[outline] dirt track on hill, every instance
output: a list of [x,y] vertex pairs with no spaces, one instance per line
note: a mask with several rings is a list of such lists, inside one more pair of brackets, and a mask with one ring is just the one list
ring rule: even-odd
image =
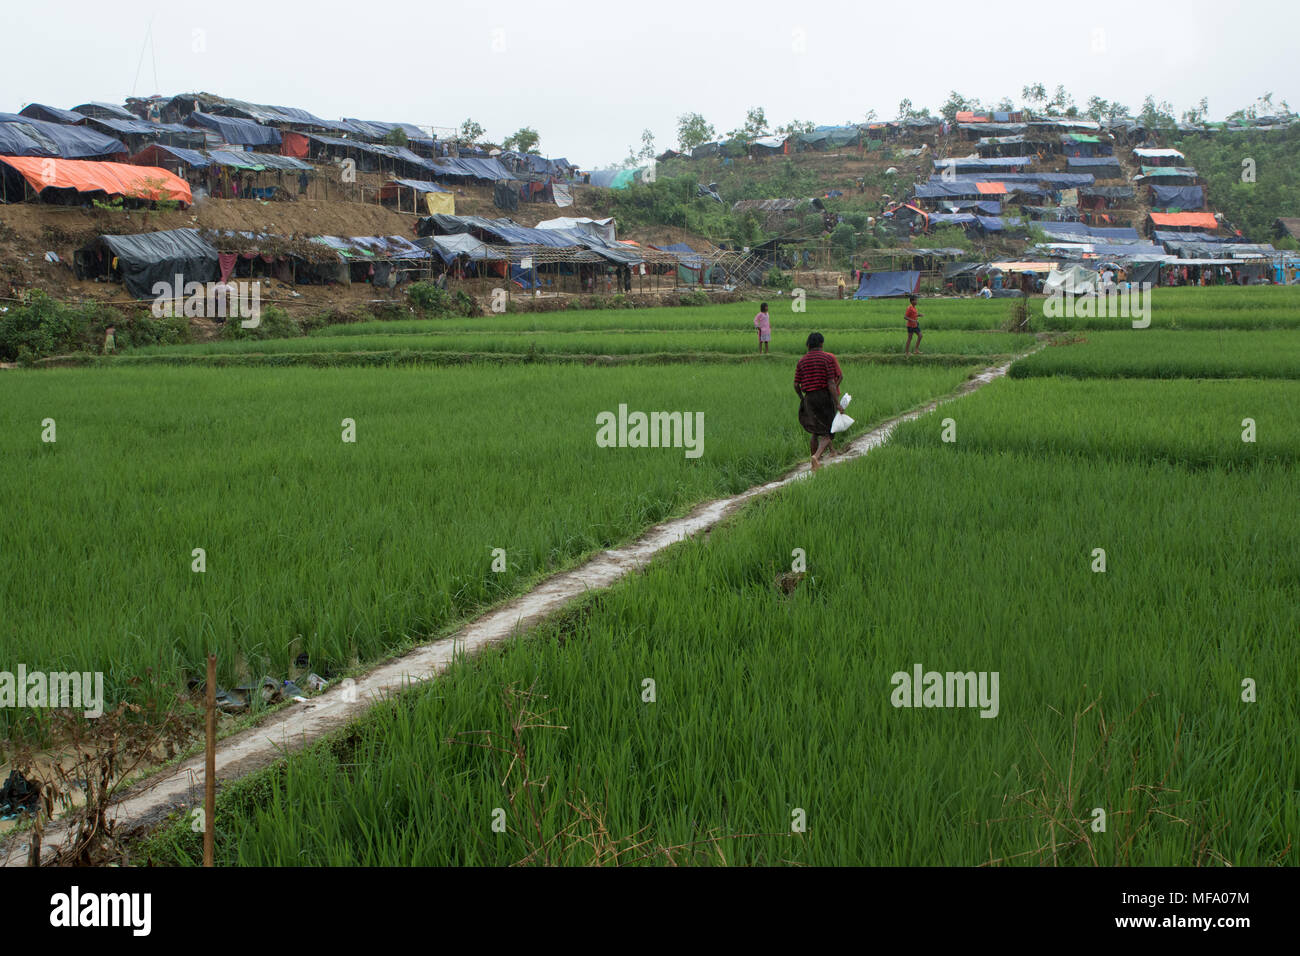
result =
[[[443,672],[458,655],[476,653],[533,626],[587,592],[608,587],[628,573],[642,567],[671,545],[710,529],[739,510],[747,501],[811,476],[806,462],[778,480],[751,488],[735,496],[702,503],[684,517],[658,524],[624,547],[601,552],[576,569],[553,576],[528,593],[475,620],[451,636],[417,648],[366,673],[349,689],[337,684],[309,702],[277,712],[260,725],[219,742],[216,757],[217,779],[227,781],[254,772],[344,726],[377,702]],[[121,831],[140,832],[156,825],[175,810],[200,806],[203,798],[203,755],[199,755],[128,790],[107,813]],[[897,425],[916,418],[1004,376],[1012,362],[980,371],[951,394],[889,420],[856,439],[824,466],[829,467],[860,457],[885,443]],[[29,849],[20,836],[0,846],[0,866],[24,866]],[[44,852],[62,845],[69,835],[66,826],[58,822],[48,825],[43,841]]]

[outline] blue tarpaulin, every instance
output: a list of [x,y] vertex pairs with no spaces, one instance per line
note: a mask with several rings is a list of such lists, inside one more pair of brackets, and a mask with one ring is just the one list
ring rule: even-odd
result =
[[1055,222],[1044,220],[1033,220],[1030,225],[1043,231],[1051,239],[1061,239],[1066,242],[1087,242],[1093,239],[1104,239],[1111,242],[1138,242],[1140,238],[1138,231],[1130,226],[1090,226],[1085,222]]
[[80,159],[107,156],[128,151],[121,141],[87,128],[43,121],[16,114],[0,113],[0,155],[51,157],[69,159]]
[[1033,161],[1032,157],[1008,157],[974,158],[961,158],[937,159],[932,161],[936,170],[951,166],[959,171],[963,169],[978,171],[989,171],[1021,168],[1031,165]]
[[187,125],[213,130],[228,144],[253,146],[266,145],[279,145],[282,137],[277,129],[263,126],[254,121],[224,116],[219,116],[196,111],[187,118]]
[[1007,228],[1013,228],[1021,225],[1022,221],[1019,217],[1009,216],[1005,217],[987,216],[977,216],[976,218],[982,229],[987,232],[1000,232]]
[[437,175],[468,177],[480,180],[494,182],[505,180],[515,180],[516,176],[509,171],[496,158],[441,158],[428,164],[430,169]]
[[450,191],[435,183],[424,181],[396,178],[389,181],[392,183],[412,189],[419,193],[445,193]]
[[462,234],[424,237],[416,240],[416,245],[438,255],[445,263],[449,263],[462,254],[472,261],[484,260],[493,258],[491,251],[485,244],[466,233]]
[[151,144],[131,158],[132,163],[139,165],[158,165],[157,154],[161,153],[169,155],[184,164],[193,168],[205,168],[211,164],[210,160],[199,151],[178,147],[159,144]]
[[977,188],[975,180],[964,180],[956,182],[949,182],[941,180],[932,180],[924,183],[920,183],[915,186],[915,197],[923,199],[932,198],[967,197],[975,197],[981,195]]
[[962,225],[975,224],[978,218],[972,213],[936,213],[928,213],[929,225],[933,226],[938,225]]
[[1228,243],[1239,241],[1239,237],[1233,236],[1221,236],[1201,231],[1187,231],[1183,232],[1171,230],[1154,230],[1153,235],[1154,240],[1161,243],[1171,242]]
[[[1001,182],[1005,184],[1038,183],[1059,187],[1068,188],[1079,186],[1093,186],[1096,178],[1090,173],[1052,173],[1048,172],[1030,173],[970,173],[956,172],[955,179],[959,181],[990,182]],[[931,178],[930,182],[944,181],[937,175]]]
[[22,109],[18,115],[39,120],[70,125],[80,124],[86,117],[74,111],[49,106],[37,103],[31,103]]
[[1136,229],[1129,227],[1099,227],[1080,222],[1062,222],[1035,220],[1029,224],[1042,231],[1051,238],[1067,241],[1086,242],[1092,239],[1099,239],[1113,241],[1139,241],[1140,237]]
[[1199,211],[1205,207],[1203,187],[1198,185],[1190,186],[1171,186],[1151,185],[1153,195],[1152,206],[1163,209],[1175,209],[1189,211]]
[[517,264],[510,264],[510,276],[512,281],[524,289],[531,289],[541,287],[541,282],[537,275],[535,267],[530,267],[526,269]]
[[350,149],[407,163],[432,171],[434,167],[433,161],[423,158],[403,147],[385,144],[364,142],[314,134],[303,134],[313,141],[345,149]]
[[310,164],[292,157],[235,150],[209,150],[207,154],[215,165],[247,169],[272,169],[306,171],[314,170]]
[[854,295],[854,299],[866,299],[902,296],[914,294],[919,290],[920,272],[916,271],[864,273],[861,278],[859,287]]

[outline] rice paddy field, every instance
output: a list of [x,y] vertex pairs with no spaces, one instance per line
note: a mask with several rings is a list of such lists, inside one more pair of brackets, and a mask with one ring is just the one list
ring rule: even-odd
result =
[[[804,335],[816,328],[843,360],[856,434],[938,397],[952,400],[897,427],[882,447],[753,500],[709,533],[675,544],[648,566],[501,646],[458,661],[436,679],[375,706],[347,728],[222,789],[217,800],[219,866],[610,864],[789,865],[1294,865],[1300,826],[1300,764],[1291,754],[1300,717],[1300,331],[1297,289],[1158,289],[1150,329],[1046,321],[1031,309],[1031,334],[1011,334],[1006,300],[923,302],[926,351],[949,364],[903,361],[900,303],[809,302],[805,313],[773,311],[773,354],[750,357],[754,303],[689,309],[587,311],[339,326],[297,339],[148,349],[88,368],[3,373],[1,482],[6,492],[0,560],[5,654],[32,667],[98,669],[121,695],[144,669],[181,681],[215,647],[225,681],[284,668],[300,651],[342,670],[446,634],[479,611],[694,504],[771,480],[808,456],[790,381]],[[619,408],[704,412],[704,450],[597,447],[595,415]],[[394,349],[469,356],[464,364],[393,368],[174,367],[137,361],[223,355],[356,354]],[[150,863],[186,866],[201,862],[201,838],[180,818],[140,844]],[[957,397],[973,372],[1018,356],[1009,376]],[[57,419],[58,443],[39,442],[42,419]],[[207,572],[191,571],[193,547],[207,548]],[[508,571],[490,570],[495,547],[507,548]],[[356,421],[356,443],[340,440],[343,418]],[[629,356],[625,365],[590,364],[590,356]],[[500,364],[531,351],[553,362]]]
[[[431,637],[595,550],[617,544],[665,517],[775,477],[807,455],[807,439],[795,419],[792,362],[774,360],[761,365],[600,368],[537,366],[373,370],[122,368],[5,373],[0,421],[0,479],[8,506],[0,514],[0,594],[6,655],[34,670],[102,671],[112,700],[148,669],[176,684],[200,673],[209,647],[219,653],[222,685],[283,673],[304,652],[317,668],[339,672]],[[858,390],[857,417],[865,423],[888,417],[958,387],[969,370],[896,368],[845,362],[847,382]],[[603,448],[596,445],[597,415],[620,407],[704,415],[692,448]],[[0,728],[13,732],[17,710],[0,707]],[[45,419],[55,420],[55,443],[40,441]],[[505,570],[491,569],[496,548],[505,549]],[[194,548],[204,549],[204,571],[194,572]],[[345,418],[355,424],[355,442],[344,442]]]

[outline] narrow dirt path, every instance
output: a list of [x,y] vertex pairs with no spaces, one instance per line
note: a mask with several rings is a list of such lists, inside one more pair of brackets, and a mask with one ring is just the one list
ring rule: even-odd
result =
[[[230,780],[255,771],[334,732],[378,702],[445,671],[458,654],[473,654],[534,626],[586,592],[606,588],[631,571],[639,569],[671,545],[715,526],[750,500],[810,476],[806,462],[783,477],[728,498],[705,502],[683,517],[659,524],[625,547],[599,553],[578,568],[551,577],[531,591],[472,622],[449,637],[420,647],[359,677],[347,695],[338,684],[306,703],[275,713],[263,723],[218,742],[216,766],[218,780]],[[204,757],[200,755],[129,788],[107,813],[119,830],[131,831],[154,826],[174,810],[202,806]],[[899,424],[920,417],[1005,375],[1013,362],[1043,348],[1042,344],[1002,365],[986,368],[948,395],[889,420],[855,439],[824,466],[832,467],[860,457],[884,444]],[[20,835],[0,848],[0,866],[25,866],[29,848]],[[69,835],[66,825],[56,821],[48,825],[43,840],[43,854],[63,844]]]

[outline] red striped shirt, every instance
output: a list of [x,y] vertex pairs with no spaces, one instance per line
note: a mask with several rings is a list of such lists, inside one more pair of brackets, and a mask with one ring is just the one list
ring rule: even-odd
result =
[[797,363],[794,383],[802,392],[812,392],[827,388],[829,381],[842,379],[842,373],[835,356],[831,353],[818,349],[807,352]]

